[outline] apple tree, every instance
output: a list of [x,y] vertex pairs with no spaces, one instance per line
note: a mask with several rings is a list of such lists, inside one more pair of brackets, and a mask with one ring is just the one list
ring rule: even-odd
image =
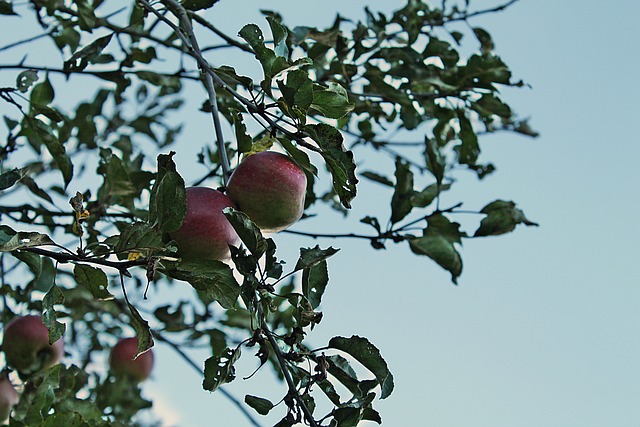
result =
[[[382,422],[373,404],[392,395],[395,382],[381,350],[362,336],[336,336],[321,344],[313,340],[313,329],[322,319],[322,297],[329,284],[328,265],[342,238],[362,239],[363,250],[383,250],[390,245],[404,245],[408,255],[429,259],[448,272],[454,285],[462,273],[462,241],[512,232],[518,224],[535,225],[512,200],[489,200],[479,211],[460,210],[464,201],[445,206],[440,196],[457,188],[461,174],[471,174],[480,180],[496,171],[494,165],[481,158],[481,141],[488,133],[503,132],[535,137],[537,133],[508,104],[500,90],[525,86],[498,55],[489,31],[474,24],[475,17],[507,9],[515,0],[482,9],[482,2],[405,0],[391,14],[368,9],[360,22],[338,15],[328,27],[294,26],[275,11],[262,10],[263,21],[246,24],[235,33],[221,31],[217,0],[169,0],[120,2],[99,0],[0,0],[0,22],[30,29],[28,38],[4,31],[0,44],[0,88],[3,134],[0,149],[0,260],[2,324],[24,315],[39,315],[48,329],[49,345],[63,339],[66,353],[60,365],[26,372],[7,363],[2,373],[19,389],[0,398],[12,426],[102,426],[147,425],[137,416],[152,406],[139,382],[149,374],[147,365],[137,379],[93,369],[92,361],[108,352],[121,339],[135,335],[137,360],[153,351],[154,342],[168,346],[202,375],[202,388],[220,393],[242,408],[249,425],[262,425],[261,416],[277,414],[277,426],[355,426],[364,420]],[[217,211],[216,227],[224,222],[237,239],[222,242],[221,256],[207,256],[210,250],[188,252],[176,236],[181,227],[196,247],[220,236],[193,230],[209,220],[187,221],[189,187],[206,187],[237,202],[225,207],[199,206],[204,213]],[[249,176],[225,192],[236,167],[265,152],[279,152],[300,171],[301,193],[253,215],[280,193],[290,192],[293,184]],[[236,377],[235,364],[247,354],[257,356],[259,369],[273,369],[282,382],[280,402],[270,402],[247,380],[245,397],[232,396],[224,387]],[[378,205],[367,212],[350,211],[362,179],[379,186]],[[185,282],[193,288],[192,297],[153,306],[153,291]],[[299,241],[299,257],[286,262],[278,256],[279,237],[285,232]],[[318,227],[330,215],[334,224],[354,214],[360,220],[348,234]],[[286,226],[260,226],[281,207],[291,211]],[[209,128],[201,143],[182,139],[186,126]],[[478,220],[474,229],[464,230],[456,216],[472,212]],[[205,345],[211,355],[203,361],[192,358],[188,349]],[[12,351],[6,339],[2,351]]]

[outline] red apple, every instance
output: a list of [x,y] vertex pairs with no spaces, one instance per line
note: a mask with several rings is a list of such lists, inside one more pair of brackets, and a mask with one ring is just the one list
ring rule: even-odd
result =
[[238,235],[221,210],[227,207],[236,207],[230,198],[217,190],[205,187],[188,187],[186,191],[186,213],[180,229],[170,234],[172,239],[176,240],[179,255],[184,259],[211,259],[224,260],[230,258],[229,245],[237,245],[239,241]]
[[109,361],[112,373],[117,376],[123,375],[131,378],[138,382],[142,381],[148,378],[152,371],[154,363],[154,355],[151,349],[140,355],[135,360],[133,359],[137,352],[137,339],[136,337],[122,339],[112,348]]
[[265,233],[271,233],[284,230],[299,220],[303,213],[307,182],[304,171],[288,156],[275,152],[267,151],[250,155],[241,162],[230,177],[227,188],[227,193],[241,211],[247,214],[252,221]]
[[64,353],[64,343],[62,339],[57,340],[53,345],[49,345],[49,333],[40,316],[28,315],[29,316],[16,317],[5,326],[2,348],[5,353],[7,364],[17,370],[20,374],[29,375],[46,369],[60,362]]
[[4,373],[0,378],[0,424],[5,425],[9,419],[11,410],[13,406],[17,404],[19,400],[19,396],[17,392],[8,377]]

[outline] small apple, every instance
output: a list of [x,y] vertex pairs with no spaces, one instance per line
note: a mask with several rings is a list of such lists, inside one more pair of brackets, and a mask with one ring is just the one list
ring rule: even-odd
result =
[[247,214],[252,221],[265,233],[277,232],[287,228],[299,220],[303,213],[307,182],[305,174],[301,167],[286,155],[270,151],[266,151],[249,155],[238,165],[229,180],[227,187],[227,193],[241,211]]
[[186,212],[181,226],[176,232],[170,233],[170,237],[177,242],[179,255],[184,259],[208,259],[225,260],[230,258],[229,245],[238,245],[239,238],[233,227],[222,212],[225,207],[236,207],[231,199],[219,191],[211,188],[203,187],[188,187],[186,191]]
[[112,373],[117,376],[123,375],[132,378],[137,382],[141,382],[149,377],[152,371],[154,363],[154,356],[151,349],[140,355],[134,360],[133,359],[137,352],[137,337],[120,339],[111,351],[109,361]]
[[0,374],[0,425],[6,425],[9,419],[12,408],[14,406],[19,402],[19,395],[11,382],[6,374]]
[[49,333],[40,316],[34,315],[28,315],[14,318],[5,327],[2,347],[6,357],[6,363],[23,375],[28,375],[45,370],[61,361],[64,353],[64,342],[61,338],[51,345],[49,343]]

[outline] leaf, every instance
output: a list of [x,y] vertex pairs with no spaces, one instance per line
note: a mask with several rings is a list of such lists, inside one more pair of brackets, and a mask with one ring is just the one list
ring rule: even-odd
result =
[[17,232],[5,225],[0,225],[0,252],[11,252],[15,250],[41,246],[54,245],[55,244],[48,235],[35,232]]
[[206,302],[218,301],[223,308],[230,309],[234,307],[240,294],[240,287],[233,275],[231,268],[225,263],[215,260],[193,260],[179,263],[176,268],[163,271],[169,276],[189,283],[197,290],[201,297]]
[[49,331],[49,344],[52,344],[61,338],[66,330],[66,326],[57,320],[57,314],[54,305],[64,303],[64,296],[62,291],[59,287],[54,285],[48,291],[43,298],[43,310],[42,321]]
[[350,102],[348,96],[347,92],[340,84],[329,82],[327,87],[316,85],[313,86],[313,102],[311,105],[312,108],[318,111],[324,116],[330,118],[339,119],[345,116],[355,108],[355,104]]
[[333,188],[345,208],[351,208],[351,201],[356,195],[356,185],[358,182],[355,172],[356,166],[355,166],[353,153],[345,148],[343,144],[343,138],[340,132],[335,128],[327,124],[321,123],[304,127],[311,137],[317,142],[321,150],[322,155],[332,176],[333,182]]
[[425,136],[425,154],[426,164],[428,169],[434,176],[437,182],[437,183],[441,183],[444,177],[445,163],[445,159],[441,152],[441,151],[437,144],[436,140],[427,138]]
[[462,143],[455,148],[458,153],[458,158],[460,163],[472,166],[475,165],[480,153],[480,148],[478,142],[477,136],[472,126],[470,121],[465,115],[464,111],[459,111],[458,114],[460,126],[460,130],[459,135]]
[[37,71],[33,70],[26,70],[19,73],[16,79],[16,87],[21,93],[26,93],[29,89],[38,79]]
[[349,338],[341,337],[333,337],[329,342],[328,347],[336,349],[345,352],[353,357],[371,372],[373,373],[381,387],[381,399],[385,399],[392,393],[394,386],[393,377],[379,351],[368,339],[354,335]]
[[181,4],[187,9],[193,11],[205,10],[211,7],[220,0],[181,0]]
[[236,138],[237,144],[237,148],[239,153],[245,153],[251,151],[252,147],[252,139],[247,133],[247,129],[245,123],[244,125],[242,114],[237,110],[231,110]]
[[307,113],[313,101],[313,94],[314,86],[312,81],[309,77],[307,72],[302,70],[294,70],[286,74],[286,84],[281,80],[276,80],[283,97],[279,101],[281,109],[290,117],[299,119],[303,125],[306,121]]
[[311,267],[303,269],[302,282],[302,293],[309,302],[314,310],[320,305],[322,296],[325,290],[329,280],[327,264],[326,260],[323,260]]
[[23,168],[19,169],[15,168],[0,174],[0,191],[10,188],[26,176],[28,168]]
[[419,207],[421,208],[429,206],[438,196],[442,192],[450,189],[451,184],[431,184],[421,191],[419,192],[415,192],[411,197],[411,202],[414,207]]
[[286,27],[285,27],[272,16],[267,16],[266,19],[268,21],[273,37],[274,51],[277,56],[287,58],[289,57],[289,50],[287,44],[288,31]]
[[124,228],[119,236],[117,236],[117,240],[114,246],[114,251],[119,254],[127,253],[132,251],[151,250],[163,248],[164,246],[161,235],[147,223],[143,222],[135,222],[128,225]]
[[276,59],[276,55],[274,51],[266,47],[264,43],[264,37],[259,27],[254,24],[247,24],[239,31],[238,35],[244,39],[252,48],[257,58],[262,65],[265,77],[273,77],[272,71],[273,65]]
[[74,275],[76,282],[90,291],[94,298],[99,301],[106,301],[114,299],[114,296],[107,290],[108,284],[108,279],[103,270],[89,266],[80,264],[76,264],[74,268]]
[[336,249],[332,247],[325,249],[320,249],[319,245],[314,246],[316,247],[310,248],[300,248],[300,256],[293,271],[298,271],[306,268],[310,268],[316,266],[336,253],[341,249]]
[[511,201],[496,200],[485,206],[480,212],[486,215],[474,235],[476,237],[499,235],[513,231],[518,224],[524,224],[528,226],[538,226],[538,224],[527,219],[523,211],[517,208],[515,203]]
[[309,174],[317,176],[318,172],[317,168],[311,163],[309,158],[307,154],[294,145],[288,138],[282,137],[278,137],[277,140],[282,146],[285,150],[292,158],[295,162],[307,172],[307,178],[309,182],[312,178],[309,177]]
[[175,163],[172,158],[176,153],[172,151],[168,155],[164,154],[160,154],[157,159],[158,167],[157,177],[151,190],[149,205],[149,223],[157,230],[164,233],[169,233],[178,230],[186,213],[186,192],[184,180],[177,172]]
[[0,15],[8,15],[19,16],[18,14],[14,12],[13,7],[11,2],[5,0],[1,0],[0,3]]
[[234,350],[226,348],[219,357],[215,355],[206,360],[204,366],[204,372],[203,389],[209,391],[214,391],[223,384],[231,382],[235,379],[235,369],[234,365],[241,355],[240,346]]
[[365,171],[360,173],[360,175],[374,182],[376,182],[389,187],[394,187],[394,183],[388,178],[387,177],[372,171]]
[[451,222],[442,214],[436,214],[427,218],[428,226],[424,231],[422,237],[414,238],[408,240],[411,250],[415,253],[421,255],[425,255],[432,259],[439,265],[451,273],[453,283],[457,283],[457,277],[462,273],[462,260],[454,245],[461,243],[461,237],[465,237],[466,233],[459,231],[459,223]]
[[413,186],[413,174],[408,163],[404,162],[398,157],[395,164],[396,168],[395,172],[396,182],[394,192],[391,201],[391,223],[394,224],[400,221],[408,215],[413,208],[411,201],[411,199],[414,193]]
[[30,99],[31,103],[41,105],[46,105],[50,104],[53,100],[55,95],[54,90],[48,78],[46,78],[43,82],[38,84],[31,89]]
[[58,170],[62,173],[66,189],[66,187],[73,177],[73,172],[74,168],[70,158],[67,154],[64,146],[52,131],[50,126],[39,119],[28,116],[26,129],[23,121],[23,132],[36,139],[39,144],[44,144],[55,161]]
[[144,319],[133,305],[128,302],[127,303],[131,315],[132,325],[136,332],[137,340],[137,352],[134,358],[134,360],[140,355],[146,352],[154,346],[154,342],[148,322]]
[[254,257],[256,260],[260,259],[267,249],[267,242],[260,230],[247,215],[243,212],[228,207],[222,210],[224,214],[229,221],[244,244]]
[[88,45],[77,51],[67,60],[64,63],[63,69],[66,71],[81,71],[85,69],[88,64],[96,60],[109,43],[114,33],[109,34],[95,40]]
[[244,401],[248,405],[261,415],[267,415],[274,406],[272,402],[267,399],[250,395],[246,395]]

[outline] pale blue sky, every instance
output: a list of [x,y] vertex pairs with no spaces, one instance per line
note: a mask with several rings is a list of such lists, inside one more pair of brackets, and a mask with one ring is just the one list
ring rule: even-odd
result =
[[[541,137],[535,140],[504,134],[481,140],[485,158],[495,163],[499,170],[483,182],[463,178],[445,202],[465,201],[466,208],[478,209],[496,197],[515,201],[540,228],[520,228],[509,236],[466,241],[462,251],[465,267],[457,288],[450,283],[449,275],[424,258],[411,255],[406,246],[390,246],[387,251],[373,251],[365,241],[318,241],[322,245],[343,248],[329,263],[331,281],[323,300],[324,319],[311,335],[311,341],[319,346],[335,335],[363,334],[379,347],[395,377],[396,389],[391,397],[376,404],[386,426],[489,427],[631,427],[640,424],[640,291],[635,262],[638,254],[640,197],[638,192],[640,144],[637,131],[640,91],[637,81],[640,58],[638,50],[640,3],[632,0],[611,2],[567,0],[555,1],[522,0],[504,12],[473,21],[491,31],[499,53],[517,77],[531,84],[532,89],[504,91],[506,99],[521,115],[530,116]],[[220,395],[201,391],[201,378],[159,345],[155,376],[145,387],[145,393],[162,398],[161,410],[176,413],[183,427],[245,426],[247,421]],[[345,16],[360,16],[364,1],[304,1],[241,2],[222,1],[206,15],[233,33],[250,20],[268,28],[256,12],[261,6],[282,12],[287,24],[327,25],[337,10]],[[300,230],[346,230],[373,207],[381,187],[363,182],[351,219],[343,224],[336,217],[297,226]],[[286,392],[283,384],[274,387],[267,369],[250,380],[231,383],[227,389],[240,397],[249,392],[277,400]],[[299,246],[315,245],[314,241],[287,235],[276,236],[282,256],[294,263]],[[210,129],[208,118],[199,114],[200,121],[186,128],[186,138]],[[255,362],[249,353],[239,369],[239,377],[250,375]],[[399,1],[380,2],[387,11],[403,4]],[[221,63],[226,59],[211,57],[212,62]],[[188,150],[179,160],[192,158]],[[383,218],[386,206],[378,209]],[[158,297],[175,298],[169,293]]]

